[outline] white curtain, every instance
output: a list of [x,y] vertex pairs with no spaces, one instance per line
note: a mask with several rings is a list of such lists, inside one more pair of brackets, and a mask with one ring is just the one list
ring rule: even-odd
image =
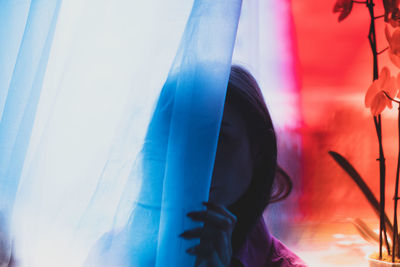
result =
[[[207,198],[224,98],[241,4],[241,0],[150,0],[142,1],[120,0],[70,0],[66,1],[46,0],[0,1],[0,109],[2,118],[0,126],[0,203],[11,231],[16,256],[22,266],[81,266],[86,260],[86,265],[125,266],[190,266],[195,258],[184,253],[193,243],[176,238],[181,231],[196,226],[184,216],[185,212],[201,208],[200,203]],[[281,91],[291,87],[283,84],[282,60],[275,26],[276,1],[244,1],[234,60],[249,68],[261,82],[273,116],[282,122],[282,113],[274,112],[285,101],[270,102],[285,96]]]
[[[207,198],[220,121],[241,2],[221,0],[215,1],[151,0],[138,2],[125,0],[111,1],[80,0],[59,2],[38,0],[25,3],[23,7],[16,3],[4,3],[11,9],[24,8],[29,10],[13,76],[17,83],[22,83],[15,74],[30,24],[36,20],[46,20],[47,28],[42,25],[45,52],[31,50],[29,55],[47,62],[46,54],[50,53],[47,68],[22,62],[21,68],[41,70],[44,79],[38,86],[37,103],[32,114],[28,112],[33,129],[24,128],[26,147],[21,159],[22,163],[18,180],[2,176],[3,196],[8,204],[14,211],[11,223],[16,255],[22,266],[81,266],[92,250],[88,265],[93,261],[93,257],[127,266],[164,266],[168,265],[185,266],[193,264],[195,258],[186,254],[185,249],[191,244],[178,239],[177,235],[192,224],[184,215],[189,210],[200,208],[200,203]],[[104,236],[112,241],[110,250],[98,255],[96,246],[105,247]],[[21,133],[4,124],[2,128],[19,136]],[[51,46],[52,29],[57,25]],[[11,154],[21,151],[10,147]],[[10,90],[5,101],[11,101]],[[21,105],[29,106],[31,102],[27,101]],[[7,113],[5,107],[2,124]],[[150,120],[154,128],[148,128]],[[140,242],[144,238],[149,244]]]
[[0,118],[0,194],[1,228],[1,264],[7,262],[11,252],[10,221],[17,191],[20,181],[30,140],[33,125],[39,99],[42,89],[43,80],[56,25],[61,1],[0,1]]

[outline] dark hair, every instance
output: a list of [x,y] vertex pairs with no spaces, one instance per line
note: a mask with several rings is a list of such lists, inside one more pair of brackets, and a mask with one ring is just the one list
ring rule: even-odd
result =
[[232,245],[234,253],[241,247],[247,235],[261,216],[269,203],[276,202],[287,197],[292,189],[292,185],[289,176],[277,164],[277,145],[275,132],[271,118],[260,89],[254,77],[246,70],[242,67],[234,65],[231,69],[226,98],[225,102],[230,104],[237,108],[243,115],[246,121],[250,140],[252,153],[254,158],[253,175],[248,189],[240,198],[240,199],[227,208],[237,217],[236,225],[232,237]]

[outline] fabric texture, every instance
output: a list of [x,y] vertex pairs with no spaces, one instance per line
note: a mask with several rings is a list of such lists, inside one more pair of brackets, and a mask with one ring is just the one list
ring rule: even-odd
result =
[[262,217],[257,222],[254,228],[248,235],[242,247],[234,257],[240,261],[244,267],[308,267],[299,257],[280,241],[272,235],[270,233]]
[[98,245],[102,249],[92,254],[86,262],[86,266],[132,266],[136,267],[193,266],[195,257],[186,253],[186,249],[196,244],[194,240],[190,241],[179,238],[179,234],[188,229],[199,227],[201,223],[193,221],[185,215],[191,210],[205,209],[200,203],[208,199],[221,119],[223,110],[237,28],[241,9],[241,0],[195,0],[180,45],[166,81],[158,99],[143,142],[143,147],[139,156],[138,169],[134,169],[128,179],[142,180],[137,200],[133,204],[132,212],[126,225],[114,235],[104,237]]
[[44,76],[52,43],[60,6],[62,1],[39,0],[30,2],[26,1],[1,1],[0,6],[0,44],[2,48],[0,54],[0,193],[0,210],[6,217],[8,222],[10,218],[23,168],[40,95]]
[[[0,118],[0,207],[5,215],[12,214],[10,230],[20,266],[39,267],[51,266],[66,267],[81,266],[94,244],[100,239],[102,247],[111,255],[106,259],[121,260],[121,264],[108,264],[104,257],[97,258],[106,266],[168,266],[189,266],[194,260],[185,253],[185,249],[193,244],[176,238],[179,232],[197,225],[183,215],[200,207],[200,201],[207,199],[235,38],[241,7],[241,0],[150,0],[142,1],[118,0],[111,1],[83,0],[22,0],[18,1],[0,1]],[[254,15],[268,10],[271,21],[273,11],[269,8],[258,8],[258,1],[246,2],[248,7],[237,54],[237,60],[256,66],[249,57],[260,60],[260,70],[279,69],[276,60],[269,60],[270,55],[279,55],[272,47],[272,43],[278,44],[268,22],[268,31],[260,30],[252,24],[265,20]],[[268,37],[268,53],[258,52],[260,31]],[[269,88],[283,89],[274,83]],[[268,72],[274,77],[278,77],[275,72]],[[269,86],[273,79],[267,78]]]

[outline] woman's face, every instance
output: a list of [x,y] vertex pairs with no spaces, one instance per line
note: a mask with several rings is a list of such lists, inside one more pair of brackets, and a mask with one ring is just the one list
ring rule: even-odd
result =
[[252,175],[253,163],[250,146],[250,142],[245,119],[237,109],[228,103],[226,103],[224,109],[214,167],[210,191],[209,201],[220,205],[229,206],[239,199],[246,191],[250,184]]

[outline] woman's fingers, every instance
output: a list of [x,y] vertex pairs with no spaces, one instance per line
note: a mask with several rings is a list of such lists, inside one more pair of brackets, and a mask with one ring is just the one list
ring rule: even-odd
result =
[[225,216],[231,220],[234,224],[237,220],[236,216],[233,214],[228,210],[224,207],[220,205],[209,202],[203,202],[201,203],[207,207],[207,208],[219,213]]
[[188,230],[180,234],[179,236],[185,238],[185,239],[189,239],[200,238],[202,235],[203,231],[203,227],[199,227],[197,228],[193,228],[195,229]]
[[224,230],[205,223],[204,227],[196,228],[183,232],[180,236],[186,239],[200,238],[200,245],[194,247],[187,251],[189,254],[193,254],[200,255],[203,257],[209,256],[207,249],[211,247],[218,257],[220,262],[227,264],[229,264],[232,255],[231,236],[231,230]]
[[212,210],[208,210],[204,211],[200,211],[190,212],[186,215],[195,221],[199,221],[210,224],[221,229],[226,230],[227,230],[233,227],[233,222],[228,218]]
[[212,241],[211,241],[214,247],[216,252],[220,259],[222,263],[229,263],[231,258],[232,253],[231,238],[230,233],[226,231],[213,231],[211,230],[209,234],[210,237]]
[[223,261],[229,257],[232,252],[231,250],[230,237],[229,233],[226,231],[222,231],[213,227],[209,227],[205,229],[203,227],[195,228],[194,229],[188,230],[179,235],[181,237],[188,240],[199,238],[202,238],[202,241],[213,243],[215,248],[220,256],[224,258]]
[[212,245],[207,243],[202,243],[204,244],[199,244],[188,249],[186,253],[197,256],[196,260],[195,267],[208,267],[212,266],[213,267],[222,267],[226,266],[221,261],[218,255]]
[[207,202],[202,202],[208,209],[204,211],[195,211],[187,214],[192,220],[204,222],[203,227],[195,228],[184,232],[179,236],[186,239],[191,239],[200,238],[200,244],[197,245],[187,250],[188,254],[196,255],[196,267],[225,267],[229,265],[232,255],[231,235],[237,218],[225,208],[219,205]]

